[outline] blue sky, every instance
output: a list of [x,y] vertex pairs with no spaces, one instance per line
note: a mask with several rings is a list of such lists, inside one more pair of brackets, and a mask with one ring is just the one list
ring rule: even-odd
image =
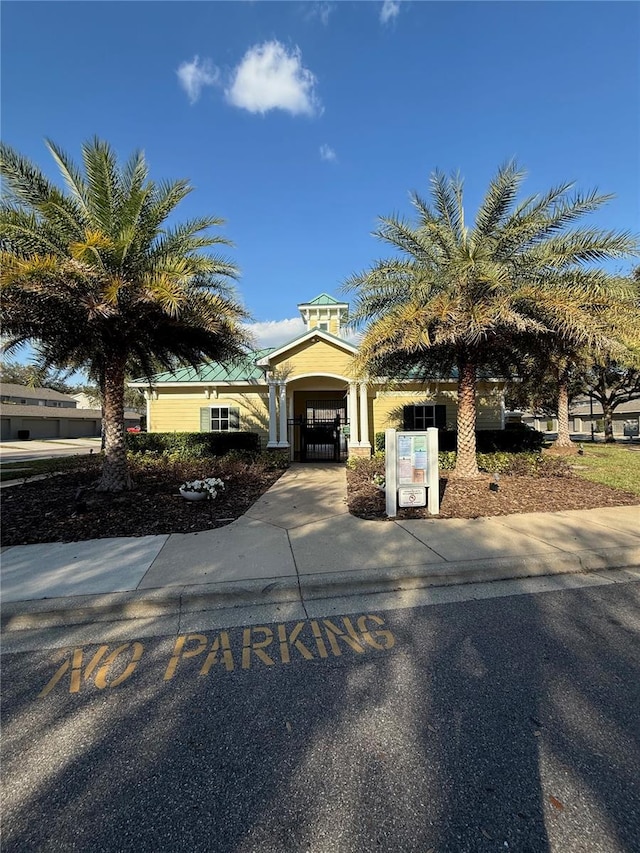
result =
[[596,187],[617,197],[589,221],[603,227],[638,232],[640,220],[640,5],[630,2],[309,2],[5,2],[2,8],[2,138],[54,176],[56,172],[43,141],[48,136],[79,160],[81,143],[95,134],[110,141],[124,159],[136,148],[144,148],[154,179],[189,177],[196,189],[179,210],[181,219],[210,213],[226,219],[224,234],[236,244],[229,254],[242,270],[238,294],[255,319],[262,344],[278,343],[300,332],[296,305],[324,291],[339,296],[342,281],[387,252],[371,235],[378,215],[410,214],[409,190],[427,193],[429,175],[435,168],[464,175],[467,216],[472,215],[496,167],[513,156],[528,170],[527,195],[569,179],[584,189]]

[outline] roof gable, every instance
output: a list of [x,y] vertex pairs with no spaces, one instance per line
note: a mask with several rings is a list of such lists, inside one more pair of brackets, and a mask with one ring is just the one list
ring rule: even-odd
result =
[[278,358],[306,341],[323,340],[331,344],[336,345],[346,352],[353,355],[357,354],[357,348],[345,340],[326,331],[314,328],[307,331],[279,347],[274,349],[269,352],[257,362],[258,365],[267,367],[273,359]]

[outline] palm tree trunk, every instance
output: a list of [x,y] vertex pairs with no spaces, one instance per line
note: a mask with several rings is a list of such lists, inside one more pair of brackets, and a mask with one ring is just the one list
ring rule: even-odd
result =
[[475,399],[476,383],[476,370],[475,363],[461,358],[458,363],[458,403],[457,426],[457,453],[456,466],[454,472],[455,477],[463,479],[469,479],[477,477],[479,473],[476,458],[476,403]]
[[560,373],[558,380],[558,432],[557,437],[553,444],[554,447],[565,448],[573,447],[569,432],[569,412],[568,389],[567,376]]
[[125,358],[120,356],[107,359],[104,374],[103,419],[105,441],[103,470],[97,490],[107,492],[121,492],[131,488],[131,481],[128,473],[124,427],[124,402]]

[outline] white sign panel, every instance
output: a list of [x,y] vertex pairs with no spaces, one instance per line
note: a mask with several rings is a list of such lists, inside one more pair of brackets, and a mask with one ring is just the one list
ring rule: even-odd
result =
[[422,432],[397,432],[393,429],[385,430],[385,443],[386,515],[391,518],[396,516],[398,507],[427,506],[430,515],[437,515],[439,511],[438,438],[438,430],[434,427]]
[[398,492],[398,505],[403,508],[408,507],[419,507],[426,506],[426,488],[417,488],[399,487]]

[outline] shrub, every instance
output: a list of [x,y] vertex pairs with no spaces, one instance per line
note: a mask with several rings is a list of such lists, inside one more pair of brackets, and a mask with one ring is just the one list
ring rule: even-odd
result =
[[531,452],[519,453],[496,452],[494,453],[477,454],[477,462],[480,469],[487,472],[511,475],[542,477],[559,477],[571,475],[571,467],[565,460],[557,457],[544,456],[540,454]]
[[[500,430],[476,430],[476,445],[478,453],[489,453],[501,451],[513,453],[540,451],[544,443],[544,435],[538,431],[525,428],[520,429]],[[456,451],[457,432],[453,430],[438,430],[439,451]]]
[[438,456],[438,465],[440,470],[451,470],[455,467],[457,455],[455,451],[439,451]]
[[221,456],[232,450],[238,450],[256,453],[260,451],[260,438],[257,433],[247,432],[223,432],[219,433],[193,432],[175,432],[173,433],[150,433],[126,434],[126,446],[130,452],[140,454],[149,453],[169,457],[174,460],[198,459]]
[[[540,451],[544,443],[544,434],[521,424],[517,424],[507,430],[476,430],[476,437],[477,453],[488,453],[502,451],[514,453],[532,451]],[[441,452],[455,452],[457,444],[457,431],[438,429],[438,447]],[[385,435],[382,431],[375,434],[375,451],[385,451]]]

